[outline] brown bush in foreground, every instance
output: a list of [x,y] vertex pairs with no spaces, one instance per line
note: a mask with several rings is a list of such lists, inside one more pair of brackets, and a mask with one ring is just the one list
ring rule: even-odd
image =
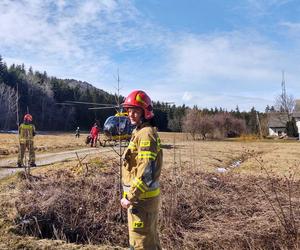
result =
[[[185,169],[176,175],[170,171],[164,170],[162,177],[162,207],[160,215],[160,233],[163,247],[169,249],[295,249],[299,246],[300,232],[296,230],[288,232],[279,220],[283,214],[288,226],[299,228],[300,218],[300,181],[294,181],[291,186],[288,180],[252,177],[244,178],[240,176],[227,174],[228,175],[207,174],[197,170]],[[119,221],[119,198],[117,192],[117,179],[111,170],[103,171],[94,170],[85,176],[78,176],[69,170],[62,170],[58,171],[52,171],[40,176],[33,182],[23,181],[16,207],[18,211],[17,225],[20,233],[28,234],[40,237],[58,238],[73,242],[127,246],[127,229],[126,222]],[[274,212],[278,212],[279,216]]]
[[[167,249],[298,249],[300,241],[300,231],[287,231],[285,227],[280,224],[280,217],[285,217],[288,226],[295,229],[300,226],[300,182],[294,182],[291,190],[287,180],[252,177],[245,178],[235,175],[225,175],[205,174],[199,171],[188,171],[183,174],[183,178],[177,178],[177,180],[168,180],[171,185],[164,183],[164,193],[174,195],[165,196],[163,200],[163,210],[161,218],[162,222],[161,235]],[[280,215],[275,215],[272,205]],[[278,206],[276,195],[281,202]],[[292,198],[289,200],[290,191],[292,191]],[[265,193],[259,189],[263,186]],[[176,186],[179,191],[176,193]]]
[[43,238],[63,239],[69,242],[126,245],[127,241],[126,225],[120,222],[119,213],[119,197],[118,197],[115,178],[113,174],[108,172],[96,175],[79,176],[68,170],[61,170],[57,171],[52,171],[45,175],[40,176],[34,181],[29,182],[25,179],[22,183],[19,200],[16,202],[18,229],[21,232]]

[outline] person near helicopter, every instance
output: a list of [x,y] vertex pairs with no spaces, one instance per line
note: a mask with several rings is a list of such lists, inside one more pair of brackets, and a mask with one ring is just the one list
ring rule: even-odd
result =
[[121,200],[121,206],[127,210],[128,220],[129,239],[130,249],[135,249],[158,250],[162,249],[160,243],[157,229],[160,198],[159,178],[161,172],[163,157],[160,141],[154,122],[154,116],[152,103],[150,97],[144,91],[136,90],[129,94],[122,105],[127,111],[131,124],[136,126],[133,132],[129,144],[122,157],[123,161],[122,172],[123,198]]
[[78,126],[77,129],[75,131],[75,137],[78,138],[80,137],[80,129]]
[[100,130],[97,124],[98,123],[94,123],[93,127],[91,128],[90,135],[91,138],[90,143],[91,147],[93,147],[94,146],[95,148],[97,143],[98,137]]

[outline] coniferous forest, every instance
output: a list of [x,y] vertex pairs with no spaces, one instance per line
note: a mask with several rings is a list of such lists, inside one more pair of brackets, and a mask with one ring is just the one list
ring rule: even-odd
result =
[[[46,72],[35,71],[31,67],[27,70],[24,64],[20,65],[13,64],[8,67],[0,55],[0,130],[16,130],[18,122],[22,122],[24,114],[28,112],[32,114],[37,130],[43,131],[74,131],[77,126],[84,130],[89,130],[93,123],[98,121],[101,127],[108,116],[114,115],[116,111],[112,109],[92,110],[87,109],[94,105],[61,105],[67,101],[73,101],[108,104],[116,105],[116,95],[97,88],[86,82],[79,81],[72,79],[60,79],[52,76],[48,76]],[[163,102],[154,102],[154,108],[157,126],[160,131],[169,131],[180,132],[185,130],[187,117],[191,110],[197,111],[202,117],[209,116],[213,116],[217,114],[229,114],[231,118],[242,120],[245,127],[242,132],[253,133],[258,133],[256,111],[254,107],[248,112],[240,112],[238,107],[234,110],[228,111],[221,108],[201,109],[196,106],[192,107],[171,105]],[[259,116],[263,119],[265,114],[260,112]],[[223,119],[228,119],[229,115],[225,115]],[[125,97],[120,97],[121,103]]]

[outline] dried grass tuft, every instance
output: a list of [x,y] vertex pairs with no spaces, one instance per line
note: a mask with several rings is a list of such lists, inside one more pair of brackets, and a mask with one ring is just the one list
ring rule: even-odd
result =
[[[196,170],[187,170],[176,179],[168,179],[163,182],[163,193],[168,195],[163,196],[163,202],[161,218],[161,234],[164,245],[168,249],[298,249],[300,242],[300,231],[288,231],[280,222],[283,212],[287,225],[294,229],[299,228],[300,224],[300,181],[294,181],[292,191],[290,187],[290,180],[282,178],[245,177],[233,174],[221,175],[204,173]],[[275,215],[273,205],[279,213],[280,217]],[[260,190],[264,186],[265,193]],[[280,206],[276,200],[280,198]],[[171,176],[170,172],[165,176]],[[289,216],[292,210],[292,216]]]
[[[297,249],[299,245],[300,231],[287,233],[279,218],[274,211],[274,206],[280,215],[284,212],[287,224],[299,229],[300,223],[300,181],[293,181],[292,186],[288,179],[271,177],[243,177],[239,175],[231,174],[224,175],[204,173],[196,169],[186,168],[175,176],[173,169],[164,169],[161,182],[162,186],[162,206],[160,214],[160,236],[164,249]],[[16,222],[19,233],[32,235],[42,238],[62,239],[70,242],[127,246],[128,239],[126,222],[120,220],[119,211],[118,177],[115,173],[119,166],[115,165],[111,168],[90,168],[88,173],[78,175],[70,170],[49,171],[30,182],[22,180],[18,199],[16,206],[18,213]]]
[[42,175],[35,181],[29,182],[25,180],[21,182],[20,193],[16,205],[18,215],[16,220],[17,226],[19,232],[36,236],[42,238],[62,239],[71,242],[81,243],[100,244],[126,245],[127,241],[126,224],[120,222],[119,213],[119,200],[116,188],[116,177],[110,172],[94,172],[87,175],[78,175],[70,170],[58,170]]

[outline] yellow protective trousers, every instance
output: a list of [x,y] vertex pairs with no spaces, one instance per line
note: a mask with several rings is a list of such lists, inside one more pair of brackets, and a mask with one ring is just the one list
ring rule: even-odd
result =
[[129,207],[128,212],[128,219],[129,237],[130,249],[139,250],[162,250],[159,239],[157,226],[158,224],[158,216],[160,196],[156,197],[137,201],[133,205]]
[[20,145],[18,157],[18,164],[24,165],[23,162],[24,156],[26,149],[27,148],[29,152],[29,164],[34,164],[35,162],[35,158],[34,145],[32,140],[28,140],[24,142],[26,143],[20,143]]

